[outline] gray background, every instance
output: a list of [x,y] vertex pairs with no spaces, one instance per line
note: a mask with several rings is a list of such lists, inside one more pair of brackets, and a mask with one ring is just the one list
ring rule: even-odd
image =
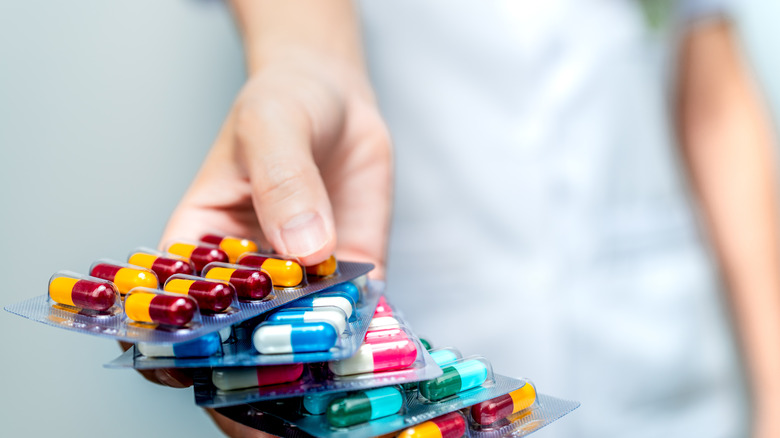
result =
[[[224,4],[214,1],[110,1],[48,2],[27,0],[22,2],[0,1],[0,200],[2,211],[0,227],[2,290],[0,304],[8,304],[43,292],[50,274],[63,268],[84,272],[97,257],[125,258],[131,248],[141,245],[154,246],[168,216],[197,169],[244,78],[239,40]],[[106,370],[100,366],[120,353],[114,342],[53,329],[0,311],[2,339],[0,422],[3,436],[93,436],[109,434],[118,437],[159,436],[214,436],[219,432],[194,405],[191,390],[175,390],[151,385],[131,371]],[[773,107],[780,103],[780,58],[773,56],[780,33],[774,23],[780,15],[780,3],[757,2],[740,6],[738,17],[746,46]]]

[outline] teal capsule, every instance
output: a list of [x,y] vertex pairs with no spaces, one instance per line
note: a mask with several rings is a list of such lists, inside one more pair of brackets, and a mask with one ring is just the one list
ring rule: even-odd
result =
[[482,361],[474,359],[469,359],[461,362],[457,362],[443,368],[443,375],[437,378],[420,383],[419,390],[422,395],[429,400],[433,401],[437,401],[456,394],[481,385],[487,380],[487,368]]
[[321,415],[325,414],[330,403],[334,399],[340,397],[340,394],[314,394],[303,396],[302,401],[303,407],[306,413],[313,415]]
[[431,343],[427,340],[423,338],[420,338],[420,342],[426,350],[431,350],[433,347]]
[[396,387],[383,387],[359,392],[346,397],[333,400],[328,407],[327,418],[329,424],[335,427],[347,427],[392,415],[400,411],[403,405],[403,396]]
[[429,352],[435,363],[440,366],[440,367],[456,361],[462,357],[452,349],[440,349],[438,350],[433,350]]

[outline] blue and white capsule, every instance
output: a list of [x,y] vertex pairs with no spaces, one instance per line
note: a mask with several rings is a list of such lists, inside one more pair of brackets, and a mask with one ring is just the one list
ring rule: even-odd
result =
[[213,332],[190,341],[172,344],[158,344],[138,342],[137,347],[138,351],[144,356],[149,357],[170,357],[181,358],[208,357],[213,355],[220,351],[221,341],[219,333]]
[[318,322],[330,322],[336,329],[339,334],[343,334],[347,327],[347,317],[342,309],[334,306],[324,307],[311,307],[282,309],[270,315],[266,320],[270,322],[291,323]]
[[252,337],[253,346],[260,354],[283,354],[317,352],[327,351],[334,347],[339,337],[337,330],[331,323],[323,322],[281,323],[266,322],[259,325],[255,330]]
[[295,301],[294,304],[295,307],[330,307],[334,306],[340,308],[347,316],[349,321],[353,321],[357,318],[354,311],[356,307],[355,301],[346,293],[336,291],[338,292],[324,292],[313,294]]
[[330,287],[324,290],[323,293],[336,292],[342,292],[348,295],[355,303],[359,302],[360,298],[360,292],[359,287],[351,282],[345,282]]

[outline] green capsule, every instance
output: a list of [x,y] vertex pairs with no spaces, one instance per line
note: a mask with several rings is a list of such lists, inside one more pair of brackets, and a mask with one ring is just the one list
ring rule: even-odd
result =
[[403,405],[403,397],[396,387],[383,387],[359,392],[346,397],[333,400],[327,408],[327,419],[330,425],[337,427],[347,427],[395,414],[400,411]]
[[487,368],[483,362],[479,360],[471,359],[455,363],[444,368],[442,376],[437,378],[420,383],[419,390],[422,395],[429,400],[433,401],[437,401],[456,394],[460,392],[482,385],[487,379]]
[[425,349],[428,350],[432,349],[433,348],[431,343],[427,340],[423,338],[419,338],[420,342]]

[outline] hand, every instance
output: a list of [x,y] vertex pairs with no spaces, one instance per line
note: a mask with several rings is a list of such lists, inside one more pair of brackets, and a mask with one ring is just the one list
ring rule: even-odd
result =
[[[383,278],[391,202],[391,176],[392,158],[389,135],[379,114],[368,82],[363,70],[308,52],[287,51],[283,58],[269,62],[248,80],[238,97],[199,173],[171,217],[162,239],[163,243],[179,238],[195,239],[214,229],[229,235],[253,237],[272,246],[279,253],[298,256],[305,265],[318,264],[335,252],[338,259],[375,263],[374,277]],[[228,436],[263,437],[269,435],[233,421],[212,410],[205,410]],[[155,370],[147,379],[172,386],[192,384],[177,370]]]
[[377,267],[373,276],[383,277],[391,198],[391,152],[389,136],[376,107],[369,84],[362,70],[310,52],[292,50],[276,59],[270,60],[250,78],[240,93],[212,149],[191,186],[171,217],[162,239],[164,243],[177,238],[197,238],[208,231],[217,230],[232,235],[254,237],[268,243],[279,253],[297,256],[306,266],[319,263],[335,252],[338,259],[373,262]]

